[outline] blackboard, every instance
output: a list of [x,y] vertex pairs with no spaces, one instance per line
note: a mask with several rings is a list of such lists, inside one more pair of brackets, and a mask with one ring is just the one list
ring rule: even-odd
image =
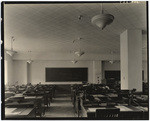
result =
[[121,72],[119,71],[115,71],[111,70],[113,71],[105,71],[105,78],[108,80],[113,79],[117,81],[120,81],[120,76]]
[[46,78],[46,82],[55,82],[55,81],[59,82],[63,82],[70,81],[68,82],[75,81],[81,81],[83,82],[88,81],[88,68],[45,68]]
[[[106,79],[110,79],[113,78],[117,80],[121,80],[121,72],[119,71],[105,71],[105,77]],[[144,71],[142,69],[142,80],[144,80]]]
[[115,71],[112,70],[110,71],[105,71],[105,75],[106,83],[110,88],[115,88],[113,87],[117,85],[116,84],[120,82],[120,76],[121,72],[119,70],[117,71],[113,70]]

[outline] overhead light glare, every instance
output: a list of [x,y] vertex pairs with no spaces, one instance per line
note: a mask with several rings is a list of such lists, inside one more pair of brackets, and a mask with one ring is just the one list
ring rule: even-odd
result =
[[12,56],[16,53],[18,52],[11,50],[7,50],[6,52],[8,55]]

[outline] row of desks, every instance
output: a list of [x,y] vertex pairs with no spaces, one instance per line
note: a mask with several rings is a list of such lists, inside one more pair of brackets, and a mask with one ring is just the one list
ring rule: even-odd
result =
[[[15,100],[14,102],[9,102],[5,104],[5,118],[25,118],[32,117],[36,116],[34,114],[34,105],[36,100],[42,100],[43,98],[43,96],[24,96],[17,94],[19,95],[16,95],[5,100],[5,101],[10,100],[10,101],[13,100],[11,101]],[[21,99],[24,101],[22,102],[17,102],[16,100],[19,99],[17,100]]]
[[[139,120],[146,119],[144,120],[148,119],[148,114],[149,110],[148,112],[148,107],[136,106],[130,106],[127,104],[126,104],[120,100],[115,100],[120,98],[118,98],[118,95],[112,93],[111,95],[111,93],[106,95],[98,94],[94,94],[92,95],[97,102],[92,102],[87,99],[84,100],[84,102],[83,103],[83,98],[82,95],[76,96],[75,95],[76,99],[76,112],[77,112],[81,113],[77,115],[80,117],[84,117],[85,118],[92,119],[96,118],[96,110],[99,109],[106,110],[104,109],[113,108],[119,108],[120,110],[119,116],[118,119],[125,120],[132,120],[134,119]],[[114,105],[115,106],[109,106],[106,104],[110,103],[114,103],[113,102],[109,101],[111,102],[102,102],[103,98],[104,99],[106,98],[110,98],[115,102]],[[77,101],[79,100],[80,98],[80,106],[79,106]],[[79,108],[81,105],[81,110]],[[79,109],[80,111],[78,111]],[[98,104],[100,105],[97,105]]]
[[[22,90],[20,91],[25,91],[21,94],[22,93],[13,95],[12,96],[6,99],[5,100],[5,118],[22,118],[35,117],[35,113],[37,108],[36,104],[40,102],[40,105],[41,103],[44,107],[46,101],[50,101],[48,100],[47,100],[50,96],[52,100],[52,97],[54,92],[53,87],[49,86],[39,85],[38,86],[31,88],[33,87],[24,88],[22,89],[26,89],[26,91]],[[4,94],[8,95],[11,92],[7,92]],[[23,88],[19,88],[19,90],[21,89]]]

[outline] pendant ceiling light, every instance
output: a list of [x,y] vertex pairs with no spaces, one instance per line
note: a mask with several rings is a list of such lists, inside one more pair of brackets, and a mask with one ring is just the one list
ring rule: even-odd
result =
[[77,60],[72,60],[71,62],[74,64],[78,62]]
[[[75,60],[75,55],[71,53],[74,53],[74,51],[75,50],[69,52],[72,54],[73,58],[74,59],[70,61],[74,64],[78,62],[79,61]],[[74,49],[74,45],[75,39],[73,42],[73,49]]]
[[11,50],[7,50],[6,53],[11,56],[13,56],[16,52]]
[[96,26],[97,26],[103,30],[106,26],[112,23],[114,19],[114,16],[110,14],[105,14],[103,11],[103,7],[101,3],[101,14],[94,16],[91,20],[92,24]]
[[79,57],[83,55],[85,52],[84,52],[80,50],[81,51],[76,51],[75,54],[76,55]]
[[[73,53],[79,57],[85,54],[86,53],[79,48],[79,51],[76,51]],[[74,42],[76,41],[80,41],[77,43],[80,45],[80,42],[83,38],[80,38],[80,37],[76,40],[74,40]]]
[[13,50],[13,43],[15,40],[13,36],[11,38],[11,50],[7,50],[6,53],[11,56],[13,56],[16,52],[17,54],[17,52]]

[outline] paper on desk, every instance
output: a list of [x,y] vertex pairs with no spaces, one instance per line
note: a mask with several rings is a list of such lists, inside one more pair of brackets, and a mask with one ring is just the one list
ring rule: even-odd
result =
[[133,111],[133,110],[124,106],[115,106],[115,107],[120,109],[120,111]]
[[6,115],[13,114],[15,113],[12,113],[13,111],[17,109],[18,108],[5,108],[5,113]]
[[97,108],[88,108],[88,111],[91,112],[96,112],[97,109],[107,109],[104,107],[101,107]]
[[34,109],[32,108],[28,108],[24,110],[20,115],[27,115]]
[[23,98],[27,99],[33,99],[37,97],[35,96],[27,96]]
[[25,112],[26,108],[17,108],[16,110],[12,111],[13,115],[14,113],[17,114],[21,114],[24,110]]
[[118,97],[118,95],[116,94],[111,93],[107,95],[110,97]]
[[106,97],[104,95],[98,94],[96,94],[91,96],[95,97]]
[[8,111],[8,113],[13,111],[17,109],[18,108],[5,108],[5,112],[7,113]]
[[23,96],[23,94],[17,94],[14,96]]
[[96,97],[94,99],[98,101],[100,101],[100,99]]
[[143,111],[148,111],[148,107],[137,106],[136,108],[137,108]]

